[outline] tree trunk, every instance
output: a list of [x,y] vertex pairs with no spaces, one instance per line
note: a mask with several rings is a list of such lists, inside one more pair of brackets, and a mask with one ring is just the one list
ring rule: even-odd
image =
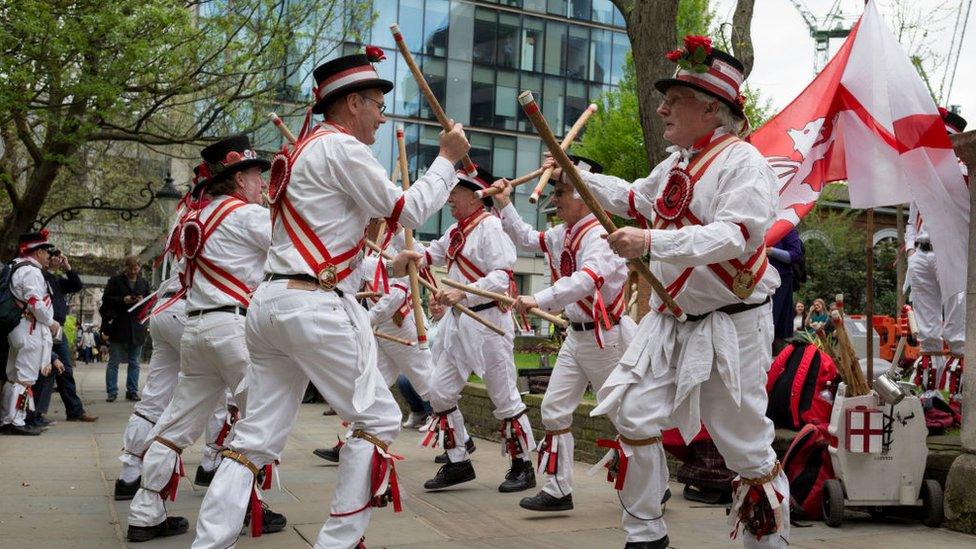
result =
[[665,148],[669,145],[663,138],[663,124],[655,112],[660,101],[660,96],[653,85],[656,80],[671,76],[675,69],[675,64],[665,58],[665,54],[675,48],[678,44],[676,33],[676,21],[678,10],[678,0],[637,1],[613,0],[625,19],[634,58],[639,109],[646,151],[651,167],[666,158]]
[[754,56],[751,38],[751,24],[754,8],[754,0],[738,0],[734,14],[732,23],[731,42],[732,54],[744,64],[744,74],[747,79],[754,64]]

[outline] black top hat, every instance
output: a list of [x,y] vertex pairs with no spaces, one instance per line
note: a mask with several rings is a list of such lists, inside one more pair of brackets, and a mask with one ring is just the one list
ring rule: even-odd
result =
[[248,135],[238,134],[224,139],[208,146],[201,151],[202,163],[195,168],[195,182],[191,192],[194,196],[207,185],[223,180],[238,172],[254,167],[258,167],[263,171],[267,171],[271,164],[268,160],[258,157],[256,152],[252,149]]
[[[463,167],[457,171],[458,179],[458,185],[465,188],[475,191],[485,190],[492,185],[496,178],[489,172],[481,166],[477,166],[477,172],[475,176],[469,175]],[[494,201],[489,195],[481,199],[487,208],[493,207]]]
[[960,133],[964,131],[967,125],[967,121],[957,113],[948,110],[940,107],[939,110],[944,123],[946,127],[947,132],[951,134]]
[[584,170],[596,174],[604,173],[602,165],[595,161],[585,157],[576,155],[567,155],[570,159],[580,170]]
[[46,249],[50,250],[55,248],[55,245],[48,242],[49,231],[46,228],[36,232],[25,233],[19,236],[18,243],[18,250],[21,255],[31,252],[38,249]]
[[744,67],[740,61],[726,52],[712,47],[710,38],[698,36],[686,36],[683,48],[675,50],[667,54],[668,59],[678,63],[678,68],[672,78],[658,79],[654,87],[664,94],[671,86],[682,85],[702,92],[718,99],[730,107],[733,113],[740,118],[744,118],[744,98],[739,92],[745,78]]
[[313,74],[316,84],[313,93],[316,101],[311,109],[314,114],[323,114],[330,104],[336,99],[352,92],[374,88],[380,89],[384,94],[392,90],[394,86],[392,82],[379,78],[378,74],[372,64],[385,58],[381,49],[371,46],[367,46],[367,54],[357,54],[341,57],[327,62],[314,69]]

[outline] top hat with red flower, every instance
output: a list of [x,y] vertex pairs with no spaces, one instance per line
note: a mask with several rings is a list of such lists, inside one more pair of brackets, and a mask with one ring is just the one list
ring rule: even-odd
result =
[[20,255],[25,255],[38,249],[46,249],[50,251],[56,246],[48,241],[49,231],[45,228],[37,232],[33,232],[22,234],[18,240],[18,250]]
[[336,99],[349,93],[374,88],[379,89],[385,94],[392,90],[394,86],[392,82],[380,78],[372,64],[384,60],[385,56],[383,50],[375,46],[367,46],[364,54],[357,54],[341,57],[327,62],[314,69],[313,74],[316,84],[313,93],[316,102],[311,109],[314,114],[324,114],[329,105]]
[[939,107],[939,111],[947,132],[950,135],[963,132],[967,125],[967,121],[957,113],[948,110],[942,107]]
[[223,180],[238,172],[254,167],[258,167],[263,171],[267,171],[271,165],[270,161],[259,157],[251,147],[250,141],[247,135],[239,134],[224,139],[206,147],[201,152],[202,162],[195,170],[194,186],[190,193],[195,196],[207,185]]
[[[477,173],[473,176],[468,174],[463,167],[457,171],[458,179],[458,185],[465,188],[475,191],[485,190],[492,185],[496,178],[489,172],[481,166],[477,166]],[[494,201],[490,196],[481,198],[487,208],[493,207]]]
[[678,67],[673,77],[657,80],[654,85],[662,94],[672,86],[681,85],[703,92],[718,99],[730,107],[733,113],[740,118],[744,118],[744,98],[739,91],[745,78],[744,65],[733,56],[712,46],[710,37],[689,35],[685,37],[683,47],[672,51],[665,55],[670,60],[677,63]]

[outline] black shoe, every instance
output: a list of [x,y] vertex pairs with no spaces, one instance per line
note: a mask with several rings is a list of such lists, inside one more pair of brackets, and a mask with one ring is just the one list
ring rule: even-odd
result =
[[117,395],[113,394],[107,395],[106,402],[113,402],[117,399]]
[[[476,451],[476,447],[473,438],[469,437],[465,444],[466,450],[468,454],[472,454]],[[434,462],[440,464],[444,464],[450,462],[448,455],[446,451],[442,453],[435,457]]]
[[565,511],[572,510],[574,507],[571,493],[558,499],[545,491],[541,491],[535,496],[523,498],[519,503],[520,507],[528,510],[548,512],[557,511]]
[[198,465],[195,476],[194,481],[194,485],[206,487],[210,485],[216,473],[216,469],[209,471],[205,470],[202,465]]
[[126,482],[120,478],[116,480],[115,486],[114,497],[116,501],[130,500],[133,499],[141,484],[141,476],[130,483]]
[[625,545],[625,549],[666,549],[669,544],[669,540],[667,536],[654,541],[628,542]]
[[136,402],[141,401],[141,397],[136,393],[127,393],[125,398],[129,401],[133,401]]
[[46,418],[42,416],[36,416],[32,422],[33,425],[40,428],[52,426],[57,424],[57,421]]
[[666,490],[662,498],[661,502],[662,506],[668,502],[671,499],[672,495],[670,488],[666,488]]
[[462,462],[444,464],[438,471],[434,478],[425,482],[424,487],[427,490],[438,490],[473,480],[476,478],[475,471],[469,459]]
[[314,455],[332,463],[339,463],[340,459],[340,452],[342,445],[338,444],[330,448],[322,448],[313,450]]
[[[262,534],[268,534],[282,531],[287,526],[287,520],[284,515],[272,511],[268,508],[266,503],[262,502]],[[243,522],[245,527],[250,524],[250,507],[248,507],[248,511]]]
[[730,491],[724,491],[700,488],[686,484],[683,491],[683,497],[687,500],[713,505],[725,505],[732,503],[732,495]]
[[499,492],[508,493],[522,491],[532,488],[536,486],[535,472],[532,463],[527,460],[520,459],[512,462],[512,465],[505,477],[505,481],[498,487]]
[[6,435],[29,436],[37,436],[41,434],[42,430],[38,428],[25,425],[23,426],[19,426],[12,424],[6,424],[1,433]]
[[178,535],[187,532],[189,525],[187,519],[180,517],[167,517],[165,521],[156,526],[144,527],[129,525],[127,533],[127,540],[131,542],[144,542],[159,537],[164,537]]

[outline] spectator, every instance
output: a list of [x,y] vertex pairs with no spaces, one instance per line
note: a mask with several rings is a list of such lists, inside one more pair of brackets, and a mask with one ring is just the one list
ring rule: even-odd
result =
[[107,402],[116,401],[118,390],[118,366],[124,359],[128,364],[126,383],[126,400],[140,401],[138,386],[140,363],[142,348],[146,338],[146,329],[139,321],[136,314],[127,310],[150,293],[149,283],[140,275],[141,266],[136,256],[125,257],[123,272],[109,279],[104,291],[101,309],[103,319],[103,331],[108,337],[109,342],[108,363],[106,369],[106,382]]
[[793,229],[773,246],[766,249],[770,264],[778,271],[781,281],[780,285],[772,296],[773,308],[774,336],[775,342],[781,345],[793,335],[793,317],[795,312],[789,308],[793,302],[793,294],[795,290],[793,270],[795,265],[803,262],[804,256],[797,230]]
[[53,317],[63,327],[61,337],[53,340],[52,361],[60,360],[62,367],[39,377],[34,387],[35,410],[28,417],[28,424],[38,427],[43,427],[53,423],[43,416],[48,411],[54,387],[56,382],[58,392],[64,405],[68,421],[94,422],[98,417],[87,414],[76,390],[76,383],[73,377],[73,364],[70,341],[74,323],[69,323],[68,307],[66,295],[81,291],[83,285],[78,275],[72,268],[67,258],[58,250],[53,250],[48,266],[44,270],[44,277],[50,289]]
[[813,301],[811,311],[806,320],[806,325],[809,330],[814,332],[826,326],[829,318],[829,315],[824,299],[818,298]]
[[804,329],[806,317],[805,304],[801,301],[796,302],[794,310],[793,325],[794,332],[800,331]]
[[80,344],[81,350],[81,358],[86,364],[90,364],[94,360],[94,356],[96,347],[96,340],[93,327],[85,327],[82,333]]

